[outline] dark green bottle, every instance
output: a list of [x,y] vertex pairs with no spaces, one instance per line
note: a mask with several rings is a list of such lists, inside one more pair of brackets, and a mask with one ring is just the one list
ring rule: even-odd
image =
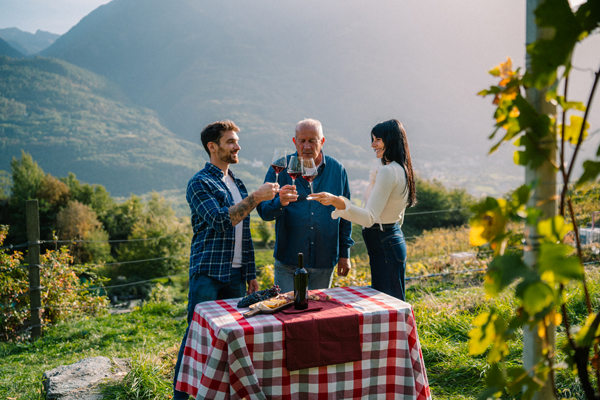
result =
[[303,255],[302,253],[298,253],[298,267],[295,272],[294,277],[294,308],[299,310],[303,310],[308,308],[308,275],[306,269],[304,268]]

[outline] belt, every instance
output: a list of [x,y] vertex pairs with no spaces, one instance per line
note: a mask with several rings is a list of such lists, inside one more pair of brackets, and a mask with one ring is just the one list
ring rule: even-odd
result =
[[394,223],[386,224],[381,224],[376,223],[370,227],[365,227],[365,229],[376,229],[380,230],[382,229],[385,231],[392,229],[398,226],[398,222]]

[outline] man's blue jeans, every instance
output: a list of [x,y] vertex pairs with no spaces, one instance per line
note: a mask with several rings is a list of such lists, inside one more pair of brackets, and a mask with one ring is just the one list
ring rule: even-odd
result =
[[[246,295],[246,285],[242,273],[242,268],[232,268],[230,275],[230,282],[227,283],[221,282],[204,274],[196,274],[190,278],[188,298],[188,313],[187,318],[188,324],[181,344],[175,369],[174,382],[174,386],[178,376],[190,325],[196,305],[206,301],[221,300],[242,297]],[[173,400],[179,400],[183,399],[188,400],[189,394],[174,389]]]
[[[297,268],[296,266],[292,266],[281,263],[279,260],[275,260],[274,267],[274,283],[280,287],[282,293],[286,293],[294,290],[294,274]],[[328,269],[305,268],[308,273],[308,288],[312,290],[315,289],[325,289],[331,286],[334,268]]]
[[362,232],[368,252],[370,262],[372,281],[372,287],[377,290],[405,301],[405,271],[407,252],[405,240],[398,223],[390,227],[386,227],[383,232],[376,223],[373,228],[364,228]]

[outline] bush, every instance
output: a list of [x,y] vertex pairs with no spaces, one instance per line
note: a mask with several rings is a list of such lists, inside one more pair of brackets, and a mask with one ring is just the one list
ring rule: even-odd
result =
[[[102,282],[88,266],[71,266],[72,258],[65,247],[59,250],[50,250],[40,257],[40,275],[42,312],[41,317],[42,324],[53,324],[60,320],[85,314],[92,315],[103,313],[108,305],[108,299],[90,292],[89,288],[98,286]],[[23,260],[22,253],[18,252],[9,255],[6,250],[0,250],[0,341],[17,340],[27,337],[27,329],[29,325],[30,315],[29,283],[27,266],[22,264]],[[3,243],[8,231],[8,227],[0,224],[0,247]]]

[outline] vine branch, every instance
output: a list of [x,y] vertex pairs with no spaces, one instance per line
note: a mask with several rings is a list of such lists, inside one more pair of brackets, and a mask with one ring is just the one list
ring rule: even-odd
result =
[[[567,176],[565,170],[565,159],[564,157],[565,141],[564,139],[565,135],[566,115],[568,110],[563,108],[562,119],[561,135],[560,148],[560,170],[564,183],[561,194],[560,209],[560,215],[564,217],[565,215],[565,206],[566,188],[568,187],[568,183]],[[568,86],[569,80],[569,75],[566,75],[565,79],[564,94],[564,101],[567,101]]]
[[[575,160],[580,148],[583,141],[583,134],[593,99],[600,75],[600,67],[599,70],[595,73],[595,77],[594,81],[587,104],[577,144],[573,154],[566,178],[565,183],[567,185],[574,168]],[[565,187],[563,188],[563,192],[565,192]]]

